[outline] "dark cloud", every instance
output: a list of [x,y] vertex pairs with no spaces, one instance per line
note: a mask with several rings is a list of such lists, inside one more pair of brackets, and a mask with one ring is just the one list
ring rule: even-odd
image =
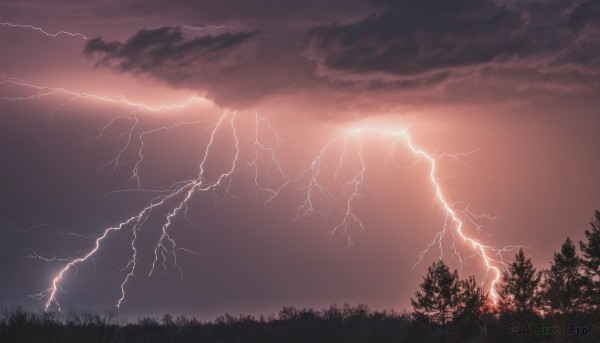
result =
[[[338,80],[387,80],[391,86],[398,80],[413,80],[417,84],[425,84],[417,80],[431,80],[433,75],[447,75],[436,79],[453,81],[467,78],[470,83],[475,79],[481,81],[483,68],[498,70],[502,69],[508,73],[525,68],[543,78],[545,83],[579,82],[572,77],[574,68],[595,73],[598,67],[597,53],[600,47],[596,25],[599,19],[597,2],[555,1],[539,1],[504,3],[488,0],[459,0],[455,1],[433,0],[414,1],[404,0],[372,0],[373,13],[357,21],[346,23],[335,23],[315,28],[309,32],[309,57],[317,63],[319,75]],[[548,74],[555,74],[562,68],[564,73],[551,80],[547,78]]]
[[240,107],[254,103],[264,95],[273,85],[275,77],[268,81],[259,77],[269,65],[268,58],[260,58],[257,53],[257,39],[262,33],[258,30],[222,33],[215,35],[194,36],[183,32],[180,28],[164,27],[157,29],[141,30],[123,43],[115,41],[106,43],[102,38],[96,38],[89,41],[84,48],[84,54],[97,59],[98,65],[111,67],[121,71],[150,76],[165,81],[172,86],[193,89],[214,100],[221,105]]
[[[311,18],[313,12],[294,1],[286,5],[258,6],[264,11],[249,11],[245,17],[238,12],[250,5],[234,6],[231,0],[225,8],[220,5],[209,6],[222,21],[235,23],[216,33],[204,32],[204,36],[194,36],[176,26],[142,30],[122,42],[107,42],[100,38],[89,41],[84,54],[97,57],[98,63],[121,71],[151,76],[176,87],[193,89],[227,107],[248,107],[264,100],[292,94],[319,101],[322,107],[344,100],[350,108],[354,99],[361,98],[360,102],[402,101],[471,102],[479,100],[526,98],[543,93],[596,93],[600,71],[600,7],[596,2],[573,0],[562,1],[422,0],[371,0],[367,9],[355,3],[327,19],[324,14]],[[205,7],[181,0],[178,5],[168,9],[154,1],[144,8],[156,14],[161,8],[170,13],[184,9],[189,13],[196,13]],[[318,8],[326,9],[341,7],[339,1],[331,1]],[[226,7],[232,8],[228,20]],[[124,8],[136,3],[128,1]]]
[[593,25],[597,26],[600,25],[600,4],[598,1],[594,1],[590,0],[576,7],[571,14],[569,24],[573,27],[577,28],[581,28],[587,25]]
[[167,82],[170,86],[192,89],[214,100],[220,105],[238,108],[246,107],[254,104],[268,95],[276,94],[281,95],[293,88],[305,88],[303,79],[314,78],[309,62],[301,56],[298,46],[286,36],[283,40],[275,35],[264,37],[266,34],[258,30],[228,32],[195,36],[194,31],[184,32],[181,28],[164,27],[157,29],[142,29],[123,43],[117,41],[107,42],[100,38],[91,39],[84,48],[84,54],[97,60],[98,66],[107,66],[123,72],[145,75]]
[[109,61],[115,59],[126,61],[120,64],[121,69],[128,70],[127,63],[137,64],[142,58],[153,64],[160,64],[165,57],[170,57],[178,59],[193,56],[205,59],[221,53],[226,50],[231,50],[250,40],[258,35],[259,31],[226,33],[215,36],[209,36],[186,38],[179,28],[163,27],[163,28],[147,30],[142,29],[124,43],[116,42],[106,43],[101,37],[90,40],[85,46],[84,53],[88,54],[101,53],[105,54],[104,60]]
[[164,27],[159,29],[141,30],[125,42],[106,42],[101,38],[92,39],[85,46],[84,53],[89,56],[99,56],[99,63],[110,65],[123,71],[142,73],[148,73],[177,85],[196,77],[209,78],[237,67],[247,59],[249,50],[248,45],[260,32],[256,31],[225,33],[215,36],[207,36],[186,38],[179,28]]
[[360,73],[371,72],[388,72],[392,74],[409,75],[437,69],[488,62],[500,55],[508,56],[522,52],[529,48],[521,37],[511,37],[511,33],[517,30],[521,25],[518,13],[496,6],[493,2],[472,0],[449,1],[437,0],[426,0],[417,2],[409,1],[391,4],[379,13],[374,14],[356,23],[344,25],[336,24],[318,28],[311,31],[313,51],[323,54],[315,58],[332,71],[347,70]]

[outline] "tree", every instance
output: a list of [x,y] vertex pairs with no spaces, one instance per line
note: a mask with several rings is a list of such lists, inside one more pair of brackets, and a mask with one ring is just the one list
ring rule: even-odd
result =
[[479,335],[486,335],[485,330],[485,323],[483,319],[483,315],[485,311],[487,300],[487,295],[477,283],[474,276],[471,276],[466,279],[459,281],[460,292],[458,305],[455,312],[454,321],[458,326],[460,332],[461,340],[466,341],[471,341]]
[[466,279],[459,281],[460,292],[459,295],[460,300],[457,305],[456,312],[456,316],[470,317],[479,318],[483,312],[487,299],[487,295],[477,283],[474,276],[471,276]]
[[545,307],[556,314],[571,314],[582,305],[582,287],[584,278],[581,273],[581,261],[576,251],[576,247],[568,236],[561,248],[560,253],[554,253],[554,257],[549,270],[545,271],[545,278],[542,284],[542,299]]
[[585,234],[587,242],[580,241],[580,247],[583,256],[582,263],[583,263],[586,277],[586,286],[584,291],[585,293],[586,303],[593,308],[600,308],[600,211],[595,211],[594,217],[590,223],[591,227],[591,230],[585,230]]
[[503,274],[502,281],[498,286],[499,302],[499,307],[502,312],[506,314],[516,314],[520,316],[534,313],[540,304],[539,287],[541,279],[541,272],[536,271],[530,259],[525,259],[525,254],[521,248],[515,256],[515,261],[509,264]]
[[173,321],[173,316],[170,314],[164,314],[162,318],[162,325],[167,326],[174,326],[175,324],[174,319]]
[[439,260],[428,267],[428,271],[420,286],[423,293],[417,291],[415,295],[415,299],[411,298],[411,304],[414,309],[413,315],[416,319],[441,326],[444,337],[447,325],[452,319],[457,310],[460,299],[460,285],[457,271],[450,272],[449,268],[443,261]]

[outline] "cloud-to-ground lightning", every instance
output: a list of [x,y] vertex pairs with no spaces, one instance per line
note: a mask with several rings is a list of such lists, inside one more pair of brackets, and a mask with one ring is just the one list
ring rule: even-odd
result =
[[[119,307],[125,299],[127,283],[131,277],[135,276],[137,257],[136,239],[137,233],[144,225],[154,208],[172,206],[161,229],[162,233],[155,247],[155,258],[150,273],[154,271],[156,263],[161,259],[166,269],[167,255],[172,256],[174,266],[181,270],[177,263],[177,251],[194,252],[185,248],[179,248],[173,238],[169,235],[168,231],[174,217],[184,209],[191,198],[197,191],[215,191],[219,186],[223,186],[223,181],[231,176],[236,167],[239,152],[239,148],[235,125],[236,114],[231,115],[226,113],[220,117],[211,134],[211,139],[207,146],[201,163],[199,167],[199,173],[197,179],[182,182],[169,193],[155,197],[150,203],[135,215],[116,225],[105,230],[101,236],[96,239],[94,247],[82,256],[78,258],[68,259],[69,263],[63,266],[55,276],[49,289],[41,294],[46,296],[45,308],[49,309],[53,303],[60,309],[57,293],[61,287],[60,283],[67,272],[90,259],[100,248],[101,244],[111,232],[118,231],[131,226],[133,237],[131,241],[132,253],[131,258],[125,267],[129,271],[121,285],[122,294],[115,306]],[[220,174],[216,180],[208,180],[205,174],[205,164],[211,151],[211,147],[217,133],[222,127],[228,117],[232,117],[229,121],[233,137],[236,143],[236,155],[231,164],[231,168]]]
[[[491,246],[485,245],[478,240],[467,235],[463,229],[464,225],[463,220],[460,219],[458,213],[448,201],[442,190],[441,186],[438,180],[436,159],[430,154],[415,146],[410,135],[407,130],[401,130],[397,131],[389,130],[383,131],[366,128],[354,132],[359,133],[363,131],[374,132],[381,135],[388,135],[393,137],[402,139],[410,150],[415,156],[424,158],[429,164],[430,168],[429,173],[429,179],[435,191],[435,197],[442,207],[445,213],[449,216],[451,223],[450,232],[456,232],[463,241],[471,245],[474,250],[480,255],[487,269],[487,273],[493,273],[489,293],[493,301],[496,302],[498,295],[495,288],[501,277],[501,272],[499,266],[494,264],[502,262],[493,258],[491,254],[498,254],[499,250]],[[458,254],[455,246],[453,245],[454,254]],[[441,234],[449,228],[446,225]]]
[[[478,239],[467,234],[464,229],[465,221],[472,223],[476,231],[481,231],[481,225],[475,221],[481,218],[492,220],[496,218],[489,215],[474,214],[467,206],[459,211],[447,199],[442,189],[437,172],[437,159],[435,155],[428,153],[414,144],[408,129],[396,130],[383,130],[370,127],[358,127],[347,130],[342,137],[330,139],[317,155],[309,168],[304,172],[311,175],[309,183],[306,187],[306,197],[298,208],[297,217],[305,217],[315,213],[325,214],[313,205],[315,197],[324,196],[330,199],[345,198],[345,207],[341,220],[327,233],[330,238],[339,231],[348,239],[348,245],[352,244],[349,230],[353,227],[363,230],[365,226],[353,209],[353,201],[358,197],[363,197],[361,191],[364,186],[364,177],[367,169],[364,158],[364,145],[359,139],[368,134],[380,136],[390,139],[390,151],[396,150],[401,142],[416,157],[415,164],[420,160],[425,160],[429,165],[429,180],[434,191],[436,201],[440,204],[446,217],[446,222],[441,231],[437,233],[432,243],[418,255],[420,263],[427,252],[437,243],[440,251],[440,258],[443,258],[442,240],[447,233],[451,234],[453,239],[451,247],[454,256],[458,257],[462,266],[463,261],[454,242],[455,234],[464,242],[471,246],[475,253],[480,256],[486,270],[486,279],[490,277],[489,295],[492,301],[497,302],[498,295],[495,288],[501,277],[501,268],[505,265],[502,258],[503,253],[513,251],[516,247],[497,248],[483,243]],[[326,153],[333,148],[336,144],[341,145],[342,151],[339,155],[337,165],[332,178],[341,185],[343,192],[337,196],[320,182],[321,166]],[[351,141],[358,145],[356,152],[359,163],[359,168],[348,180],[341,180],[340,173],[344,166],[344,160],[350,150]],[[441,154],[457,159],[462,154]]]
[[[435,236],[433,242],[418,255],[419,261],[437,243],[443,258],[442,239],[448,234],[452,239],[451,252],[463,262],[455,242],[456,238],[468,245],[481,260],[490,279],[489,296],[495,302],[498,296],[495,287],[500,279],[503,264],[502,255],[513,247],[499,248],[485,244],[465,231],[466,224],[472,225],[475,231],[482,230],[477,220],[481,218],[494,219],[490,216],[474,214],[466,205],[461,210],[454,207],[461,202],[450,203],[439,182],[437,159],[446,156],[457,158],[461,155],[432,155],[414,144],[408,129],[379,129],[371,127],[359,127],[346,130],[339,136],[329,139],[307,166],[295,176],[289,176],[283,167],[282,154],[279,148],[280,137],[267,118],[254,113],[254,123],[251,134],[253,138],[250,157],[243,157],[241,151],[241,133],[237,125],[238,113],[226,112],[215,121],[201,121],[181,122],[145,131],[136,130],[140,111],[156,112],[184,108],[194,101],[206,99],[194,97],[180,104],[152,106],[139,102],[132,102],[123,97],[111,97],[71,91],[65,89],[33,85],[17,78],[1,76],[0,85],[22,87],[35,93],[31,95],[3,99],[10,101],[23,101],[59,94],[70,96],[69,103],[77,99],[85,99],[123,105],[135,109],[128,115],[116,115],[96,136],[88,137],[91,144],[101,138],[105,130],[117,120],[128,120],[132,124],[125,133],[129,139],[109,165],[115,168],[119,165],[121,154],[133,148],[131,141],[137,140],[137,158],[132,169],[130,181],[135,187],[125,191],[144,191],[139,173],[144,157],[144,137],[183,126],[205,124],[211,128],[198,168],[197,177],[177,182],[165,190],[156,190],[158,194],[147,205],[125,220],[106,229],[96,236],[92,248],[77,257],[43,257],[32,251],[29,258],[65,263],[55,274],[48,289],[36,295],[43,300],[46,311],[55,306],[60,309],[59,294],[68,273],[76,271],[79,266],[93,259],[112,232],[131,230],[131,255],[122,269],[126,274],[120,286],[121,294],[116,303],[116,307],[121,307],[126,298],[128,282],[138,275],[138,234],[148,223],[150,216],[159,217],[161,222],[160,232],[153,249],[154,258],[146,275],[152,275],[159,265],[166,271],[168,262],[181,273],[183,272],[177,261],[177,252],[198,253],[188,248],[179,246],[171,234],[175,218],[179,216],[191,222],[187,216],[190,200],[197,194],[202,193],[231,195],[231,182],[236,173],[243,175],[252,171],[257,192],[267,192],[267,202],[277,201],[283,189],[297,188],[306,194],[296,210],[296,221],[314,214],[328,216],[332,215],[332,203],[341,201],[343,209],[327,234],[329,239],[339,233],[344,235],[351,245],[351,229],[356,228],[362,230],[366,227],[357,214],[355,201],[362,196],[368,167],[365,160],[365,144],[362,139],[368,135],[375,135],[389,140],[388,151],[392,153],[402,145],[415,157],[415,162],[424,161],[429,165],[428,178],[436,200],[442,209],[446,219],[444,226]],[[218,135],[229,138],[233,154],[226,168],[212,177],[207,174],[210,155],[215,153],[214,143]],[[332,153],[335,157],[335,167],[330,177],[338,184],[335,190],[321,179],[326,172],[324,165]],[[358,162],[359,168],[347,169],[347,161],[352,155]]]

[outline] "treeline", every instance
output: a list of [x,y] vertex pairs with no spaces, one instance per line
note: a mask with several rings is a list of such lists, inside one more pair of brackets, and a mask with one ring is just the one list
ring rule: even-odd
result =
[[491,294],[485,293],[472,276],[461,281],[456,270],[450,271],[449,267],[441,260],[431,265],[411,303],[413,308],[412,319],[428,325],[440,341],[463,342],[485,342],[502,341],[531,342],[600,342],[600,211],[595,211],[589,230],[585,230],[585,240],[579,242],[580,256],[573,241],[567,236],[559,252],[555,252],[548,270],[537,270],[521,248],[515,256],[514,260],[506,263],[501,278]]
[[384,311],[371,311],[364,305],[352,306],[347,304],[341,307],[334,305],[319,311],[310,308],[300,309],[285,306],[278,314],[266,318],[242,315],[236,316],[227,314],[209,322],[202,322],[194,318],[163,316],[160,320],[156,318],[143,318],[134,323],[120,322],[113,315],[82,312],[64,314],[54,313],[32,313],[16,309],[5,313],[0,323],[0,342],[38,342],[42,343],[63,342],[217,342],[227,343],[312,342],[393,342],[414,341],[409,337],[416,337],[415,323],[410,319],[410,315]]
[[160,318],[143,318],[134,323],[119,320],[113,312],[29,312],[16,308],[0,310],[0,342],[149,342],[265,343],[326,342],[361,343],[416,342],[600,342],[600,212],[596,211],[583,241],[579,242],[579,250],[568,237],[553,257],[549,270],[537,270],[521,249],[511,261],[507,261],[503,274],[492,295],[485,293],[473,276],[462,279],[441,260],[430,265],[419,289],[411,300],[412,312],[372,311],[365,305],[333,305],[320,311],[308,308],[283,307],[279,313],[264,317],[223,315],[207,323],[181,316],[175,318],[168,314]]

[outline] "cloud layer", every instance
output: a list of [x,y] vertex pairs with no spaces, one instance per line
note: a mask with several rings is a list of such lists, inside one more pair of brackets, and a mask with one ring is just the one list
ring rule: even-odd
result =
[[433,80],[439,82],[468,77],[470,81],[495,78],[501,83],[515,77],[515,83],[522,83],[517,74],[525,71],[536,78],[547,87],[553,84],[579,86],[590,81],[585,74],[597,74],[599,65],[597,57],[600,47],[598,36],[598,5],[590,1],[579,3],[572,1],[557,2],[549,1],[519,2],[508,4],[487,0],[460,0],[451,2],[440,0],[409,1],[405,0],[373,0],[374,13],[358,21],[342,24],[336,23],[315,28],[309,32],[310,40],[309,57],[316,62],[319,75],[333,79],[350,80],[387,80],[391,82],[410,79]]
[[527,1],[458,0],[450,2],[442,0],[371,0],[369,11],[358,12],[335,21],[309,24],[298,17],[311,12],[297,11],[289,15],[290,23],[280,28],[269,26],[266,18],[252,19],[261,29],[234,30],[194,37],[177,26],[141,30],[124,42],[105,42],[101,37],[88,41],[84,51],[87,56],[95,56],[99,65],[107,65],[120,71],[147,75],[165,81],[173,86],[194,89],[226,106],[241,107],[250,106],[267,98],[293,94],[309,94],[314,91],[325,92],[338,101],[340,96],[368,93],[373,102],[380,103],[383,98],[410,96],[414,99],[435,96],[436,101],[464,102],[537,96],[550,93],[569,94],[593,94],[597,93],[600,62],[600,5],[593,1]]

